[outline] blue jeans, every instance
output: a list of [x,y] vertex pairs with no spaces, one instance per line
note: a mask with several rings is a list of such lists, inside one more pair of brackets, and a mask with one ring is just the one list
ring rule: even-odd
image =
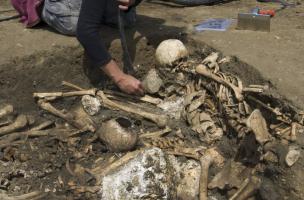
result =
[[[76,35],[77,24],[80,11],[81,7],[82,0],[45,0],[45,1],[42,13],[42,19],[50,26],[59,32],[66,35]],[[106,24],[114,26],[117,26],[118,21],[117,16],[117,5],[115,0],[99,0],[102,1],[107,1],[104,17],[103,21],[99,22],[102,24]],[[135,8],[131,8],[131,10],[126,14],[124,19],[124,23],[127,27],[131,26],[135,23],[136,19],[136,15]]]

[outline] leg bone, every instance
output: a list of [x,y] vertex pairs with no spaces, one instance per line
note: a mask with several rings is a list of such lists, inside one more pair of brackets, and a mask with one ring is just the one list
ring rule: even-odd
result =
[[205,154],[200,158],[201,168],[200,182],[199,186],[200,196],[200,200],[206,200],[208,199],[207,195],[208,179],[209,168],[211,164],[222,165],[224,162],[224,158],[213,148],[206,150]]
[[84,120],[77,120],[73,115],[69,113],[65,114],[62,112],[58,110],[49,103],[43,100],[39,100],[38,103],[39,106],[43,109],[49,112],[54,115],[59,117],[63,119],[70,124],[75,127],[82,131],[88,131],[95,132],[96,128],[93,125],[84,123]]
[[165,127],[168,123],[168,116],[151,113],[146,111],[135,108],[125,106],[111,100],[107,98],[105,94],[101,91],[98,91],[97,94],[98,97],[100,97],[100,100],[102,104],[106,107],[117,109],[134,114],[138,115],[154,122],[160,127]]

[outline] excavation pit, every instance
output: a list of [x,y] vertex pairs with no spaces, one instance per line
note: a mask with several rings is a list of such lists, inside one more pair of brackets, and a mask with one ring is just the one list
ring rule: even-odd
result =
[[[41,110],[32,94],[36,92],[68,92],[72,89],[61,85],[62,81],[66,81],[87,89],[95,87],[103,89],[106,94],[115,95],[123,105],[129,106],[128,102],[123,102],[122,99],[126,99],[142,109],[162,115],[161,109],[150,104],[143,103],[134,97],[126,97],[119,93],[116,87],[109,81],[100,82],[95,78],[99,72],[90,69],[91,65],[84,59],[82,47],[68,48],[57,47],[50,52],[40,52],[35,55],[23,58],[15,58],[9,63],[0,66],[0,93],[2,105],[9,103],[14,106],[16,114],[25,114],[35,119],[32,125],[16,131],[26,133],[30,128],[47,120],[55,121],[47,129],[52,128],[52,132],[42,136],[29,136],[25,134],[17,140],[8,145],[1,146],[0,187],[10,196],[17,196],[34,191],[47,192],[45,199],[102,199],[102,194],[94,176],[86,170],[98,167],[102,169],[115,160],[119,159],[124,154],[108,152],[107,146],[97,139],[92,132],[77,133],[70,137],[64,137],[64,128],[71,128],[71,124],[67,127],[62,119],[56,117],[45,111]],[[266,121],[267,129],[270,130],[271,139],[259,140],[251,132],[241,135],[228,123],[230,119],[224,111],[214,91],[215,84],[209,79],[204,78],[200,88],[205,91],[209,103],[201,105],[195,109],[206,107],[210,110],[214,105],[214,114],[209,116],[215,121],[214,127],[223,129],[223,135],[218,139],[200,137],[192,123],[184,119],[172,119],[167,125],[173,130],[154,140],[149,137],[145,142],[139,142],[137,148],[147,145],[164,149],[181,142],[189,148],[206,147],[216,147],[225,160],[225,166],[211,166],[209,173],[209,182],[223,169],[227,169],[242,165],[243,175],[241,184],[248,178],[259,187],[253,192],[252,199],[302,199],[304,178],[302,170],[304,162],[301,156],[291,168],[286,165],[285,158],[290,149],[295,150],[301,154],[304,142],[303,131],[300,127],[300,122],[303,115],[280,95],[276,91],[269,81],[265,80],[254,68],[232,56],[228,62],[219,65],[222,72],[237,75],[243,82],[244,86],[255,85],[266,85],[270,88],[262,94],[251,93],[243,96],[252,110],[259,109]],[[183,36],[176,36],[184,42],[190,51],[190,59],[181,61],[180,71],[174,72],[170,69],[161,69],[157,66],[154,56],[156,46],[164,39],[170,36],[155,36],[149,40],[144,38],[140,39],[132,50],[133,59],[137,78],[142,79],[149,69],[156,67],[165,84],[161,91],[153,97],[163,99],[171,96],[170,100],[175,100],[172,95],[182,96],[183,92],[177,87],[184,87],[192,81],[197,81],[198,77],[182,70],[190,66],[199,64],[216,49]],[[124,111],[113,110],[103,107],[97,115],[92,117],[97,127],[103,122],[115,118],[122,119],[121,123],[139,134],[152,133],[161,129],[153,122]],[[293,122],[297,122],[298,126],[296,140],[280,137],[269,127],[280,124],[275,114],[267,107],[276,108]],[[221,188],[208,189],[208,196],[218,200],[227,199],[237,192],[239,186],[228,183]],[[60,98],[50,103],[55,107],[69,112],[78,110],[81,103],[80,97]],[[122,57],[120,44],[119,40],[114,40],[110,47],[113,57],[118,61]],[[188,79],[186,85],[176,79],[177,72],[183,72]],[[157,196],[150,199],[176,199],[176,192],[170,192],[170,196]],[[194,158],[185,156],[176,156],[180,163]],[[248,118],[250,113],[241,114],[241,118]],[[203,96],[193,96],[194,101]],[[250,179],[248,171],[255,174]],[[242,122],[240,126],[246,127],[246,123]],[[131,182],[128,188],[132,192]],[[204,115],[206,122],[210,119]],[[220,54],[220,59],[226,56]],[[89,74],[89,78],[84,74]],[[234,120],[239,120],[237,116]]]

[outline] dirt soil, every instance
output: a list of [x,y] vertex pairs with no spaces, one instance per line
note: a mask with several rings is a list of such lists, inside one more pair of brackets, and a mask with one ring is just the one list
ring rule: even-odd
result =
[[[152,3],[145,3],[139,10],[140,15],[137,29],[128,30],[128,38],[134,38],[136,42],[129,45],[131,54],[138,73],[139,79],[151,67],[155,67],[154,54],[154,49],[164,38],[179,38],[186,43],[196,58],[200,59],[219,49],[226,55],[237,54],[241,52],[230,64],[223,66],[223,70],[239,75],[246,84],[269,84],[272,91],[263,98],[276,97],[275,101],[268,102],[289,111],[293,111],[295,103],[298,107],[303,101],[303,89],[297,86],[301,83],[303,74],[300,53],[304,49],[301,45],[303,32],[300,19],[303,18],[301,11],[297,11],[299,19],[295,19],[294,13],[290,13],[290,19],[297,21],[297,31],[292,31],[298,41],[291,41],[289,33],[285,35],[281,32],[277,43],[273,43],[269,38],[275,36],[271,34],[265,38],[265,33],[239,32],[230,30],[225,36],[228,41],[224,41],[222,33],[204,33],[189,35],[193,31],[184,24],[194,24],[203,19],[202,15],[211,17],[215,16],[233,17],[235,13],[230,11],[236,9],[238,1],[218,6],[191,8],[165,7],[168,12],[164,12],[164,6]],[[60,35],[53,32],[44,25],[36,29],[24,29],[14,20],[0,25],[1,56],[0,61],[0,103],[12,103],[16,108],[17,112],[32,115],[37,119],[36,125],[43,119],[49,119],[56,120],[59,125],[62,121],[40,110],[32,97],[33,92],[46,92],[66,90],[60,83],[64,80],[77,84],[84,88],[90,88],[94,86],[83,72],[83,51],[74,38]],[[75,163],[88,167],[96,165],[96,159],[101,158],[106,162],[112,155],[108,154],[105,146],[100,141],[89,142],[93,135],[89,134],[80,136],[81,139],[70,146],[64,141],[48,137],[42,137],[25,140],[26,142],[16,147],[12,147],[1,153],[1,188],[13,195],[22,194],[34,190],[55,192],[44,199],[99,199],[98,194],[76,194],[70,189],[73,182],[82,183],[79,179],[74,180],[66,166],[70,164],[73,169]],[[255,199],[304,199],[304,176],[303,172],[304,160],[302,155],[298,162],[291,168],[278,164],[268,165],[260,175],[263,179],[262,189]],[[120,60],[121,56],[120,43],[117,35],[113,29],[107,29],[105,37],[114,58]],[[227,160],[237,152],[237,141],[226,136],[218,143]],[[56,106],[66,109],[77,107],[79,99],[73,98],[63,102],[58,102]],[[156,126],[146,121],[141,122],[132,116],[126,115],[137,124],[139,129],[153,130]],[[99,123],[113,117],[120,116],[124,113],[116,112],[109,112],[105,110],[103,115],[98,116],[95,120]],[[277,71],[273,72],[273,63],[271,58],[259,59],[256,54],[263,56],[268,53],[277,57]],[[261,51],[251,54],[250,51],[266,41],[275,46],[266,47]],[[300,134],[294,144],[300,146],[303,156],[304,135]],[[237,45],[237,36],[247,34],[246,45]],[[227,198],[216,190],[211,192],[218,200]],[[9,7],[8,1],[0,0],[0,9]],[[280,47],[285,43],[284,53],[289,54],[280,58],[282,51],[274,45]],[[223,14],[215,15],[215,11],[220,12],[220,6],[227,8]],[[253,4],[245,1],[241,3],[243,9]],[[292,67],[288,72],[280,66],[287,64]],[[85,181],[93,185],[92,177],[88,177]],[[255,55],[255,59],[248,58],[244,54]],[[289,11],[279,17],[289,17]],[[261,40],[253,45],[256,36]],[[215,48],[205,44],[211,41]],[[116,89],[110,83],[107,88]],[[192,134],[191,130],[186,130],[185,134]],[[80,156],[76,153],[86,153],[86,156]],[[293,104],[285,100],[286,95]],[[296,74],[296,69],[301,71]],[[60,178],[64,182],[62,186]],[[212,176],[217,172],[213,171]],[[267,51],[268,47],[272,51]],[[9,182],[8,186],[5,181]]]

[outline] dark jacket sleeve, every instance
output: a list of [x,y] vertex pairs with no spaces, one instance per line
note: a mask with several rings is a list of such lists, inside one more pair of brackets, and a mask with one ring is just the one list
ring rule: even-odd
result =
[[134,7],[138,6],[142,1],[143,0],[135,0],[135,2],[133,6]]
[[101,37],[99,33],[102,21],[102,19],[105,7],[105,0],[83,0],[78,22],[77,29],[77,38],[84,48],[91,62],[95,65],[100,67],[108,63],[112,59],[104,44]]

